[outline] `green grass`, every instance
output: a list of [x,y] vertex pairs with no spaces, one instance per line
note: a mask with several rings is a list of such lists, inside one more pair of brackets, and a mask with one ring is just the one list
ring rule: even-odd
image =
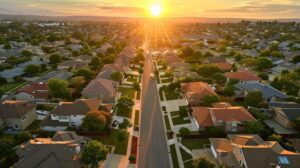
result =
[[170,150],[172,158],[173,166],[175,168],[179,168],[179,164],[177,155],[174,143],[173,145],[170,145]]
[[180,93],[168,91],[164,91],[166,98],[166,100],[175,100],[181,98]]
[[172,111],[174,112],[170,112],[171,116],[171,117],[178,116],[179,116],[179,111]]
[[135,90],[132,88],[119,87],[118,90],[120,93],[121,91],[121,96],[126,97],[128,97],[134,99],[135,97]]
[[163,79],[162,78],[161,83],[169,83],[173,82],[173,78],[169,78],[167,79]]
[[191,160],[192,158],[192,156],[180,147],[180,151],[182,158],[183,161]]
[[184,118],[183,118],[179,116],[180,117],[173,117],[172,119],[173,125],[178,125],[191,123],[191,121],[189,120],[184,120]]
[[164,117],[166,128],[167,131],[171,130],[170,123],[167,115],[164,116]]
[[41,120],[36,120],[30,124],[25,130],[29,131],[33,131],[39,129],[40,127]]
[[134,125],[137,125],[138,127],[139,123],[139,112],[141,111],[137,110],[136,109],[135,114]]
[[0,90],[3,90],[5,92],[12,91],[16,90],[26,84],[28,83],[26,82],[12,82],[14,83],[1,84],[0,86]]
[[111,130],[111,131],[108,137],[99,137],[95,139],[100,140],[103,144],[108,145],[114,145],[115,147],[114,155],[115,154],[120,154],[125,155],[127,151],[127,148],[129,136],[127,138],[125,141],[121,142],[118,141],[118,138],[117,138],[120,131],[121,130]]
[[137,82],[137,78],[128,78],[127,81],[129,82],[133,82],[131,83]]
[[194,168],[193,165],[193,161],[191,159],[190,161],[184,162],[184,167],[187,168]]
[[186,147],[191,150],[196,149],[202,149],[205,144],[209,144],[210,143],[208,139],[192,139],[194,140],[183,139],[181,143]]

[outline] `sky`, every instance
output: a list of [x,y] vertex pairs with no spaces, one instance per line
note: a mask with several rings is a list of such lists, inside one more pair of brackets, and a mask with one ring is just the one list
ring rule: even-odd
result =
[[142,17],[149,16],[149,7],[153,4],[160,4],[163,10],[162,17],[197,17],[220,18],[242,18],[265,19],[300,18],[300,0],[0,0],[0,14],[10,14],[33,15],[65,16],[111,16],[134,17]]

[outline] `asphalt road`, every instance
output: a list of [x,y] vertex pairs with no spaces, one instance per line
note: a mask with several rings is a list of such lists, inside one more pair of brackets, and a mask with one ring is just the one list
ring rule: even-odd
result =
[[162,114],[159,102],[159,98],[156,85],[155,80],[150,78],[150,74],[153,73],[152,62],[151,55],[147,55],[145,61],[143,81],[142,90],[142,98],[141,117],[139,150],[138,163],[138,168],[170,168],[169,158],[167,145],[166,136],[163,123]]

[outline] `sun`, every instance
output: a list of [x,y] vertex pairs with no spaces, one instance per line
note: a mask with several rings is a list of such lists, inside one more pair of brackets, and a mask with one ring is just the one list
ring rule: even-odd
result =
[[154,4],[150,6],[150,12],[153,17],[159,17],[161,15],[162,9],[161,5],[157,4]]

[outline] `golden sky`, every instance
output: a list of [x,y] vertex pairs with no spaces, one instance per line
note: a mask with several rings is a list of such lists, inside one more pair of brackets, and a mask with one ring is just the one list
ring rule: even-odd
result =
[[149,15],[149,7],[153,4],[161,4],[163,11],[162,17],[198,17],[221,18],[300,18],[300,0],[0,0],[0,13],[5,14],[12,14],[53,15],[57,16],[58,15],[95,16],[115,16],[138,17],[144,17]]

